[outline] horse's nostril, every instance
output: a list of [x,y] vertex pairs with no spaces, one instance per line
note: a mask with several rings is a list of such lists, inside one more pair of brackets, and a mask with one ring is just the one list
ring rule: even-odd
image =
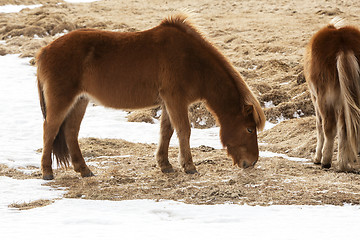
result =
[[249,166],[247,162],[245,161],[244,160],[242,164],[243,168],[248,168]]

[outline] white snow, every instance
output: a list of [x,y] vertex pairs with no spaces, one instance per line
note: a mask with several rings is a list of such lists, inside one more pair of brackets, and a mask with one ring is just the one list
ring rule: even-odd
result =
[[[6,4],[8,5],[4,5],[0,6],[0,13],[14,13],[19,12],[24,9],[29,8],[27,9],[32,9],[37,8],[42,6],[42,4],[26,5],[18,5]],[[65,2],[72,3],[89,3],[98,1],[100,0],[64,0]]]
[[264,105],[265,108],[270,108],[275,107],[275,106],[272,100],[271,100],[267,102],[265,100]]
[[[127,122],[126,115],[127,117],[127,112],[113,109],[105,108],[101,106],[93,106],[90,104],[86,112],[83,122],[82,122],[79,136],[82,137],[116,138],[120,138],[131,142],[152,143],[158,143],[159,128],[159,124],[152,124],[132,122]],[[190,143],[192,148],[202,145],[211,146],[218,149],[223,148],[219,138],[219,127],[213,128],[201,130],[202,129],[192,129]],[[173,146],[178,146],[178,141],[175,133],[171,140],[170,145]]]
[[264,131],[268,130],[276,126],[278,123],[276,124],[272,123],[268,121],[266,121],[265,124]]
[[244,239],[248,240],[255,239],[267,240],[274,239],[278,240],[299,239],[356,239],[358,223],[360,219],[360,210],[358,206],[346,206],[342,207],[328,206],[315,207],[311,206],[283,206],[257,207],[223,204],[225,205],[205,205],[199,206],[170,201],[137,200],[120,202],[65,199],[48,206],[20,212],[16,211],[11,211],[0,218],[0,235],[1,239],[23,239],[32,236],[39,238],[62,239],[170,239],[178,240],[189,239],[202,239],[211,240],[226,239],[233,240]]
[[[0,177],[0,239],[26,239],[30,238],[69,239],[81,238],[92,239],[185,239],[296,239],[336,239],[357,238],[360,219],[360,206],[282,206],[256,207],[224,204],[220,205],[203,205],[199,206],[170,201],[137,200],[116,202],[106,201],[94,201],[78,199],[61,199],[45,207],[22,211],[9,208],[8,204],[27,202],[42,199],[56,199],[62,196],[65,190],[57,190],[41,185],[46,182],[42,180],[16,180],[6,177]],[[39,167],[40,155],[35,150],[42,147],[42,118],[38,99],[35,73],[36,69],[28,64],[29,59],[21,59],[16,55],[0,56],[0,120],[0,163],[16,168],[32,165]],[[80,133],[80,137],[122,138],[129,141],[137,142],[154,143],[158,141],[159,124],[133,123],[126,122],[126,112],[89,105]],[[219,127],[204,130],[192,129],[191,146],[206,145],[218,148],[222,148],[219,138]],[[286,158],[287,156],[262,151],[259,156],[280,156]],[[177,138],[173,137],[171,144],[177,146]]]
[[285,154],[281,154],[267,151],[260,151],[259,156],[262,157],[280,157],[293,161],[295,161],[307,163],[310,161],[308,159],[295,157],[290,157]]
[[304,116],[304,114],[302,110],[300,109],[298,109],[295,113],[294,111],[293,117],[295,118],[299,118],[303,116]]
[[[0,192],[1,197],[0,198],[0,214],[8,212],[7,207],[9,204],[18,203],[26,203],[37,200],[42,199],[51,199],[55,198],[62,197],[64,191],[56,190],[41,185],[45,181],[38,179],[18,180],[2,176],[0,176],[0,181],[1,185]],[[1,230],[0,232],[1,237]],[[1,223],[0,228],[1,229]]]
[[11,167],[27,166],[31,165],[35,166],[39,166],[39,155],[34,151],[42,147],[42,116],[39,107],[37,91],[36,79],[35,75],[36,69],[29,65],[29,59],[21,59],[16,55],[7,55],[5,56],[0,56],[0,77],[0,100],[1,104],[0,115],[1,122],[0,127],[0,163],[4,163]]
[[35,5],[6,5],[0,6],[0,13],[12,13],[19,12],[24,9],[28,8],[30,9],[37,8],[42,6],[42,4],[39,4]]
[[64,0],[65,2],[72,3],[89,3],[98,1],[100,0]]

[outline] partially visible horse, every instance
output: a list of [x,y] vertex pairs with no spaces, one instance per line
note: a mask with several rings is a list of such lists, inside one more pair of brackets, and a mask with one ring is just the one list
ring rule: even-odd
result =
[[359,145],[360,107],[360,70],[359,66],[360,52],[360,32],[357,28],[349,26],[344,27],[340,27],[342,20],[336,17],[330,24],[322,29],[313,36],[307,47],[305,59],[305,75],[311,94],[316,113],[317,143],[314,164],[321,164],[325,168],[331,168],[334,140],[337,132],[338,138],[338,153],[336,167],[339,171],[354,171],[358,162],[357,158]]
[[57,157],[58,164],[68,166],[70,158],[75,171],[80,172],[83,178],[93,175],[84,161],[78,143],[78,131],[90,98],[105,106],[120,109],[137,109],[161,105],[162,109],[160,139],[156,157],[159,166],[164,173],[174,171],[168,160],[169,142],[175,128],[178,136],[180,148],[179,159],[181,165],[186,173],[195,173],[196,169],[192,159],[189,142],[190,134],[190,126],[188,116],[188,105],[195,101],[204,100],[216,116],[221,126],[220,134],[222,142],[236,165],[245,168],[252,166],[257,162],[259,153],[257,139],[257,131],[264,128],[265,116],[257,100],[239,74],[225,57],[210,43],[202,35],[188,20],[184,15],[176,15],[163,20],[159,26],[143,32],[124,33],[94,30],[77,30],[58,38],[40,51],[36,59],[38,68],[37,76],[41,108],[45,119],[43,140],[44,144],[41,163],[43,179],[53,179],[51,152]]

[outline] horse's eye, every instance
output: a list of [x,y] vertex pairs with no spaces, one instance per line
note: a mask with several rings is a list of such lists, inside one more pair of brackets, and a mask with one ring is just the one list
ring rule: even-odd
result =
[[253,133],[253,129],[249,128],[247,128],[247,130],[249,133]]

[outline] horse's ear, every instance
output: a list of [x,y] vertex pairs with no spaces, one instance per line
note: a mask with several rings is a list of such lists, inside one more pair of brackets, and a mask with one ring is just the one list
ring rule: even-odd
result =
[[246,115],[250,115],[253,114],[254,110],[254,109],[253,105],[245,105],[244,108],[244,112]]

